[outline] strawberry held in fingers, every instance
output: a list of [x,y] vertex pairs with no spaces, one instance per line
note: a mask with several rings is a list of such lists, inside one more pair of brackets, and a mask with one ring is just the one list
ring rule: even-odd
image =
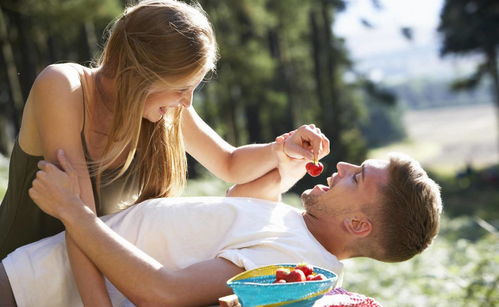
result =
[[315,177],[319,176],[322,172],[324,168],[323,164],[320,162],[314,161],[316,162],[310,162],[306,164],[306,168],[307,172],[310,176]]

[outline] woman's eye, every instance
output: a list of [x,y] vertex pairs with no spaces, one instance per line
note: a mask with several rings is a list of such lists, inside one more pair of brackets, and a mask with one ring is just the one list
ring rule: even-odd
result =
[[353,180],[357,185],[358,181],[357,178],[357,174],[354,174],[353,176]]

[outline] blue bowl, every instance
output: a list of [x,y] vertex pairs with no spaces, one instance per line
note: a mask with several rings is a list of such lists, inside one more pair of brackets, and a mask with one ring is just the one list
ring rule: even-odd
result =
[[314,266],[314,272],[325,276],[326,280],[300,282],[280,283],[274,283],[275,279],[275,273],[278,268],[293,268],[298,264],[276,264],[258,268],[241,273],[228,280],[227,284],[239,298],[239,300],[244,307],[257,306],[281,306],[285,305],[291,307],[312,306],[315,301],[322,297],[325,293],[329,291],[336,285],[337,279],[336,274],[328,270]]

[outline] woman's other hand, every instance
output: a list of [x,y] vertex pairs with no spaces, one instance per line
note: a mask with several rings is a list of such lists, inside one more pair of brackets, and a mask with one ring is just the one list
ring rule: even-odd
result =
[[81,202],[80,195],[80,187],[77,174],[72,165],[65,155],[63,150],[57,150],[57,157],[62,169],[51,163],[46,161],[40,161],[38,164],[39,169],[34,180],[31,187],[28,192],[33,201],[46,213],[60,219],[62,212],[66,209],[70,208],[76,201]]

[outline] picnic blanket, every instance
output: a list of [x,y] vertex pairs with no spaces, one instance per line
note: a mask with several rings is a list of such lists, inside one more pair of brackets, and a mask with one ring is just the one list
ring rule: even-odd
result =
[[327,293],[312,306],[315,307],[383,307],[378,303],[373,298],[365,296],[361,294],[350,292],[342,288],[335,288]]
[[[314,303],[312,307],[383,307],[372,298],[364,295],[348,291],[342,288],[335,288],[328,292],[321,298]],[[219,299],[219,307],[241,307],[241,306],[236,295],[230,295]],[[300,306],[300,303],[294,303],[293,306]],[[307,307],[311,305],[306,304]]]

